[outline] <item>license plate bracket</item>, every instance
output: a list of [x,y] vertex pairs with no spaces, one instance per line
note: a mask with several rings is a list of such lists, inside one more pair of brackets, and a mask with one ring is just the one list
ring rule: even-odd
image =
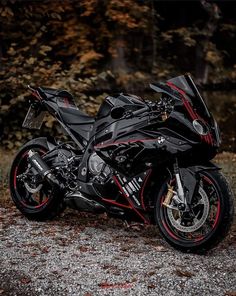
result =
[[28,111],[25,117],[24,121],[22,125],[23,128],[34,129],[40,129],[42,125],[44,118],[46,112],[44,111],[39,111],[31,106],[30,106]]

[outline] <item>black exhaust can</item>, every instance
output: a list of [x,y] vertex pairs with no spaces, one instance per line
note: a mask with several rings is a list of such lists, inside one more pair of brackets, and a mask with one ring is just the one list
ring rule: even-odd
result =
[[45,177],[50,173],[50,169],[49,167],[43,160],[39,154],[39,153],[32,150],[30,150],[28,154],[28,159],[33,168],[44,178]]

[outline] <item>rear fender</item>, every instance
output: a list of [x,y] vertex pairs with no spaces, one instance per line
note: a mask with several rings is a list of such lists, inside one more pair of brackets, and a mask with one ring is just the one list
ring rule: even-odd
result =
[[52,150],[57,146],[56,140],[52,137],[50,136],[48,137],[41,137],[35,138],[31,140],[26,143],[25,144],[22,148],[26,147],[25,146],[42,144],[46,146],[50,152]]

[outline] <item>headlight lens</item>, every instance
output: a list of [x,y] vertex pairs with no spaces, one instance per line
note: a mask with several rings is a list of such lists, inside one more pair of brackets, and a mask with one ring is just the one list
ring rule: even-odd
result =
[[199,135],[207,135],[208,131],[209,131],[207,126],[203,121],[199,119],[195,119],[192,123],[195,130]]

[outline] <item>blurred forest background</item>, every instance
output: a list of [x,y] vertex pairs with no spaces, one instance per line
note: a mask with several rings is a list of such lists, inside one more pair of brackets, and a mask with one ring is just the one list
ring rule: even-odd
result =
[[[152,93],[147,85],[153,81],[163,80],[189,71],[204,92],[207,103],[219,122],[222,131],[223,141],[222,149],[235,152],[236,100],[236,1],[184,1],[128,0],[32,1],[0,0],[0,108],[1,146],[14,151],[30,138],[39,134],[20,128],[28,107],[29,94],[26,87],[29,84],[36,86],[45,86],[66,89],[71,92],[82,109],[93,115],[106,95],[116,92],[123,91],[150,97]],[[52,118],[48,118],[41,133],[55,135],[59,134],[58,127]]]

